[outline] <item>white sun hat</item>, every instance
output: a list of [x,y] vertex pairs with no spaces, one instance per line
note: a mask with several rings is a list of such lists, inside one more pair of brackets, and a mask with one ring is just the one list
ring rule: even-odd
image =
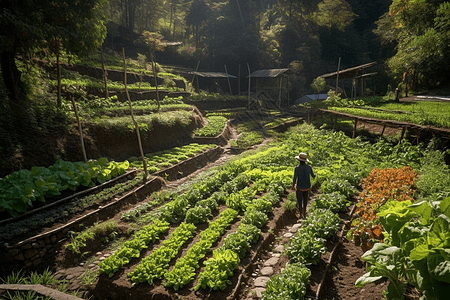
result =
[[307,159],[307,154],[303,152],[300,152],[298,156],[295,156],[296,159],[300,161],[309,162],[308,157]]

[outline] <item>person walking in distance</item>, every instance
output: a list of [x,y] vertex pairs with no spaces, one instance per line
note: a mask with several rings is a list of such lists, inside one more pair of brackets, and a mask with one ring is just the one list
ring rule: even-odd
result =
[[292,188],[296,191],[296,196],[301,218],[306,216],[306,210],[307,204],[309,200],[309,196],[308,193],[311,187],[310,176],[315,177],[312,167],[305,164],[309,161],[306,153],[301,152],[298,156],[294,156],[299,161],[299,165],[296,166],[294,171],[293,184]]

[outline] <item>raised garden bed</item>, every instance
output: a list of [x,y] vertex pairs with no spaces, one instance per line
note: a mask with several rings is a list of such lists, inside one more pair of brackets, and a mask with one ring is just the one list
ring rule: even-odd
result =
[[[101,220],[106,220],[113,214],[130,204],[137,203],[143,200],[154,191],[160,190],[165,183],[161,177],[172,180],[189,174],[217,159],[223,151],[221,147],[216,147],[156,173],[155,177],[142,184],[141,180],[129,190],[114,194],[101,202],[79,212],[74,215],[70,214],[55,222],[39,226],[33,226],[33,223],[47,216],[53,211],[58,214],[65,209],[60,208],[65,205],[70,205],[88,195],[98,193],[120,182],[130,180],[136,176],[137,171],[133,170],[115,179],[98,186],[56,201],[29,213],[25,216],[14,219],[5,220],[2,225],[3,236],[0,262],[2,273],[6,273],[10,268],[21,266],[28,268],[37,266],[45,262],[45,258],[63,242],[67,233],[71,230],[78,229],[78,225],[88,226]],[[23,231],[18,230],[16,234],[11,234],[12,231],[22,227]],[[32,221],[35,215],[36,221]]]

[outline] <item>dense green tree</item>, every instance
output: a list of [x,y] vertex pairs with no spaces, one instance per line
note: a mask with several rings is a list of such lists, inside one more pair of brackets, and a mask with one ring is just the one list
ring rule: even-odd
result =
[[257,30],[258,26],[255,18],[255,14],[257,10],[254,4],[251,0],[236,0],[225,3],[220,11],[214,12],[210,19],[208,28],[209,42],[208,48],[212,70],[218,70],[223,71],[224,64],[244,64],[249,63],[251,67],[257,65],[257,57],[254,56],[257,52],[257,45],[258,39]]
[[107,0],[47,0],[27,1],[1,0],[0,5],[0,46],[2,85],[6,92],[0,96],[0,150],[1,164],[7,165],[11,156],[14,160],[13,155],[21,158],[21,153],[32,153],[32,149],[36,146],[35,140],[41,131],[45,130],[44,122],[59,115],[52,110],[48,116],[42,103],[48,99],[39,99],[39,103],[28,97],[29,93],[24,84],[23,73],[34,59],[54,54],[58,55],[62,52],[80,55],[88,53],[101,44],[106,34],[104,10],[107,4]]
[[384,42],[396,45],[396,52],[394,56],[388,59],[387,64],[389,68],[392,79],[398,83],[406,79],[414,88],[418,85],[427,86],[436,86],[450,79],[450,2],[446,1],[432,0],[393,0],[388,14],[383,15],[377,23],[378,26],[375,32],[379,35]]
[[45,53],[46,49],[54,53],[58,52],[62,49],[69,53],[83,55],[93,50],[103,42],[106,32],[104,9],[107,4],[107,0],[85,0],[81,1],[71,0],[55,0],[27,1],[21,2],[10,0],[4,0],[2,4],[2,9],[0,13],[0,28],[1,62],[3,79],[12,99],[20,102],[23,98],[20,77],[20,72],[16,65],[16,58],[20,57],[25,63],[40,53]]
[[186,16],[185,20],[187,25],[193,26],[194,30],[193,30],[195,37],[195,45],[196,49],[199,49],[200,34],[201,27],[208,19],[208,13],[209,9],[206,3],[202,0],[194,0]]
[[328,27],[336,26],[339,30],[343,31],[355,18],[357,16],[352,10],[349,4],[344,0],[324,0],[318,4],[316,12],[314,14],[314,18],[317,24]]

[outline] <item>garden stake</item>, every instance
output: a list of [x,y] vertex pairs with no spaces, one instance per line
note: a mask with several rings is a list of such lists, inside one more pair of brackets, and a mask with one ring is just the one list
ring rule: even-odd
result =
[[127,79],[126,66],[125,53],[124,48],[122,48],[124,65],[124,84],[127,97],[131,114],[132,120],[135,127],[136,132],[140,151],[143,162],[143,166],[145,175],[143,181],[146,182],[148,176],[148,172],[147,168],[146,161],[143,151],[140,134],[139,128],[137,123],[135,120],[133,112],[132,106],[127,87]]

